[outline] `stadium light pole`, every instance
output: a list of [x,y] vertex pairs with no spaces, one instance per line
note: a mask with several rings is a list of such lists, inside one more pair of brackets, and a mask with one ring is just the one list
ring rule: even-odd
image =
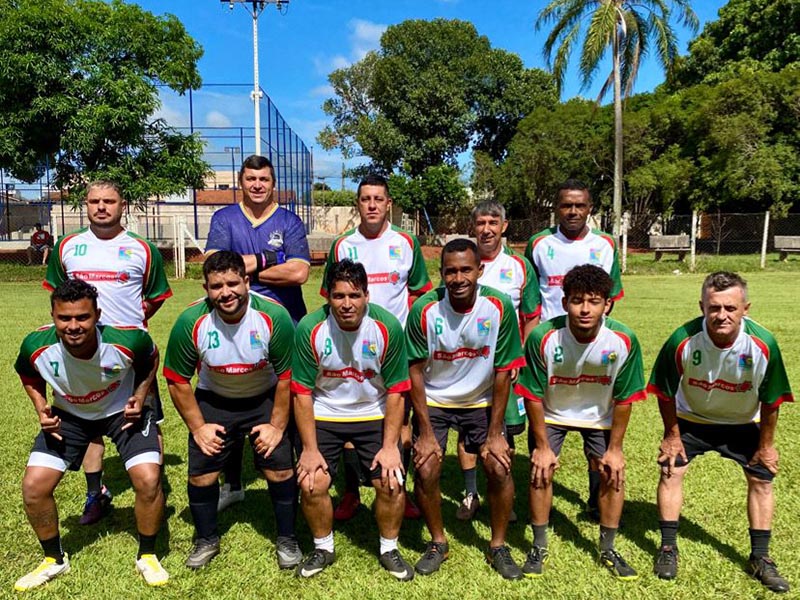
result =
[[258,19],[261,13],[263,13],[267,5],[274,4],[280,13],[289,3],[289,0],[219,0],[224,4],[228,4],[232,11],[235,4],[242,4],[252,17],[253,43],[254,87],[251,93],[251,98],[254,102],[255,128],[255,155],[261,155],[260,99],[264,97],[259,84],[258,34]]
[[236,203],[236,180],[235,157],[235,152],[239,150],[237,147],[227,146],[223,148],[225,152],[229,152],[231,156],[231,169],[232,181],[231,188],[232,190],[234,203]]

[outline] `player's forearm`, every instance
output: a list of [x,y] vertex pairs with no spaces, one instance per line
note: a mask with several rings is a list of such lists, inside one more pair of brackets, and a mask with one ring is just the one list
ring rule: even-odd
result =
[[143,306],[145,318],[147,320],[151,319],[158,311],[162,306],[164,302],[164,299],[157,301],[144,299]]
[[674,400],[668,401],[659,398],[658,405],[664,427],[664,437],[672,437],[679,436],[680,434],[677,417],[676,404]]
[[275,392],[273,408],[271,414],[270,425],[284,432],[288,424],[290,413],[290,379],[278,381]]
[[424,364],[421,360],[410,365],[409,372],[411,383],[410,395],[415,419],[420,435],[433,435],[433,430],[430,422],[427,404],[423,371]]
[[391,393],[387,395],[385,410],[383,443],[384,447],[397,447],[400,435],[400,431],[402,426],[404,413],[404,400],[402,394],[398,393]]
[[540,448],[549,447],[549,442],[546,432],[543,403],[526,400],[525,405],[529,421],[529,426],[534,438],[536,447]]
[[493,388],[491,414],[488,432],[489,435],[497,435],[502,434],[506,408],[510,392],[511,372],[507,370],[495,372],[495,378]]
[[313,401],[311,395],[305,394],[296,394],[294,401],[294,415],[296,424],[304,450],[317,451],[316,427],[315,423],[313,407]]
[[625,435],[632,410],[632,404],[615,404],[612,416],[612,424],[609,441],[609,449],[622,450]]
[[759,448],[768,448],[774,446],[774,438],[778,417],[779,408],[773,408],[769,405],[762,403],[760,409],[760,433]]
[[135,389],[134,396],[144,399],[154,383],[159,364],[159,354],[157,348],[154,348],[153,354],[150,358],[150,362],[135,369],[134,382]]
[[191,385],[187,383],[180,383],[168,381],[168,387],[169,393],[175,407],[187,426],[191,433],[205,425],[205,420],[201,412],[193,391]]
[[24,384],[23,386],[26,393],[31,400],[38,415],[47,406],[46,389],[46,385],[43,380],[41,383],[33,384]]
[[284,263],[272,266],[258,273],[258,281],[263,284],[278,286],[286,286],[303,285],[308,280],[309,272],[309,267],[308,263],[298,260],[290,260]]

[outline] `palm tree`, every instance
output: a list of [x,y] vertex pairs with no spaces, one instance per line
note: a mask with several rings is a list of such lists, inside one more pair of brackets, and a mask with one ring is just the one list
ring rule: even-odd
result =
[[618,237],[621,231],[623,141],[622,136],[622,97],[631,93],[641,61],[648,53],[653,43],[659,61],[667,73],[671,72],[678,54],[676,34],[670,23],[675,9],[682,25],[697,31],[698,20],[688,0],[552,0],[539,14],[536,25],[537,30],[550,23],[555,23],[544,44],[544,54],[554,76],[560,93],[570,55],[579,38],[583,25],[587,22],[579,65],[583,87],[590,85],[609,46],[612,52],[612,71],[602,88],[598,98],[598,104],[613,83],[615,124],[615,160],[613,206],[614,225],[613,234]]

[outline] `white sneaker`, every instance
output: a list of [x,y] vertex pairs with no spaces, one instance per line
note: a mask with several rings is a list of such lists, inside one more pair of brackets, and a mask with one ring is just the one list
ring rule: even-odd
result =
[[233,504],[241,502],[245,499],[245,494],[244,489],[235,490],[231,490],[231,486],[228,484],[224,484],[220,489],[218,504],[217,508],[218,512],[222,512]]
[[41,564],[35,569],[16,581],[15,586],[15,591],[26,591],[45,584],[59,575],[69,572],[70,566],[68,557],[65,553],[62,564],[56,563],[55,559],[50,557],[45,557]]
[[136,562],[136,569],[143,577],[148,585],[153,586],[163,586],[169,581],[169,575],[161,565],[156,555],[152,554],[143,554]]

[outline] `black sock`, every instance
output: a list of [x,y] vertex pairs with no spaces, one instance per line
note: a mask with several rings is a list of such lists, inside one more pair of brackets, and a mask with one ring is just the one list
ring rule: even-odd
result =
[[533,545],[542,548],[547,548],[548,543],[547,534],[548,523],[543,523],[545,524],[539,525],[532,524],[531,526],[533,531]]
[[61,546],[60,534],[47,540],[39,540],[45,556],[45,557],[54,558],[57,564],[63,564],[64,558],[64,553]]
[[598,508],[598,503],[600,488],[601,477],[599,471],[591,470],[588,471],[589,491],[589,496],[587,506],[590,510]]
[[272,501],[276,524],[277,535],[281,537],[293,537],[295,534],[295,524],[298,506],[298,487],[296,478],[293,476],[286,480],[281,482],[268,481],[268,490]]
[[215,481],[212,485],[200,487],[189,483],[187,485],[189,503],[196,530],[196,537],[212,540],[218,538],[217,521],[217,506],[219,498],[219,483]]
[[515,444],[515,436],[509,434],[508,436],[507,434],[507,441],[510,451],[514,451],[516,447]]
[[361,483],[360,478],[360,473],[361,467],[357,452],[354,448],[345,448],[343,452],[345,487],[345,491],[360,496],[359,488]]
[[477,468],[472,468],[470,469],[462,469],[462,473],[464,480],[465,490],[466,494],[478,495],[477,482]]
[[765,530],[749,529],[751,548],[751,557],[756,558],[764,557],[769,555],[769,547],[771,536],[771,530]]
[[614,548],[614,542],[617,528],[611,528],[600,525],[600,536],[599,540],[600,546],[600,551],[611,550]]
[[666,546],[675,547],[677,546],[677,536],[679,521],[667,521],[659,520],[659,526],[661,533],[661,545],[662,547]]
[[242,464],[244,448],[244,438],[240,438],[234,442],[230,448],[228,457],[223,468],[224,479],[224,483],[229,485],[232,491],[237,491],[242,489]]
[[155,549],[157,534],[149,535],[142,534],[142,533],[138,531],[139,547],[137,555],[137,560],[145,554],[155,554]]
[[89,473],[91,472],[85,472],[85,476],[87,485],[87,492],[91,494],[100,494],[102,487],[102,476],[103,472],[102,469],[100,471]]

